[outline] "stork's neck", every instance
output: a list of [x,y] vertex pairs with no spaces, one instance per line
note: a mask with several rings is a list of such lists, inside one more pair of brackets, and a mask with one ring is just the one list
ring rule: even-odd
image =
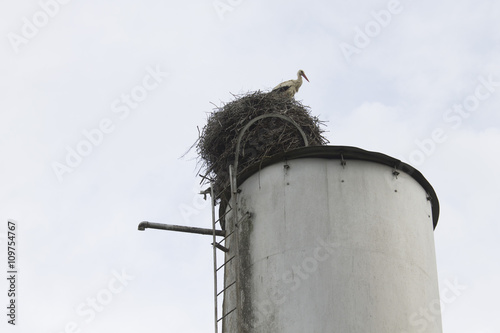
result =
[[302,84],[303,80],[302,81],[302,77],[300,73],[297,73],[297,82],[300,84]]

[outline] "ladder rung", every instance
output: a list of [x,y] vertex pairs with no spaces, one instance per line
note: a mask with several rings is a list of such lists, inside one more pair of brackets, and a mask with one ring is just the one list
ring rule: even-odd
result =
[[237,309],[235,308],[233,308],[233,309],[224,315],[219,319],[217,320],[218,322],[227,316],[231,313]]
[[228,234],[224,236],[222,240],[219,242],[221,242],[225,240],[234,233],[234,230],[232,231]]
[[233,256],[229,259],[216,269],[216,271],[218,271],[223,267],[236,256]]
[[228,206],[229,208],[230,209],[226,211],[223,215],[222,215],[218,217],[220,218],[215,221],[218,222],[230,212],[232,211],[232,207]]
[[230,287],[236,283],[236,281],[233,282],[226,287],[217,294],[217,296],[218,296]]
[[235,225],[235,227],[237,227],[243,222],[249,218],[251,214],[248,212],[246,212],[237,222]]
[[222,246],[223,246],[222,243],[225,242],[226,238],[225,236],[223,239],[215,243]]
[[248,212],[247,212],[238,220],[238,224],[242,222],[250,217],[250,213]]

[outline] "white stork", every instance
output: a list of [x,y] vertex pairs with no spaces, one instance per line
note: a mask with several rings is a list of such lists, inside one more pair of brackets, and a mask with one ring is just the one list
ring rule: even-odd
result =
[[279,84],[274,88],[273,88],[272,92],[279,93],[281,93],[289,97],[294,97],[295,93],[297,93],[303,82],[302,77],[304,77],[309,83],[309,81],[305,74],[303,70],[299,70],[297,73],[297,79],[295,80],[290,80],[283,82]]

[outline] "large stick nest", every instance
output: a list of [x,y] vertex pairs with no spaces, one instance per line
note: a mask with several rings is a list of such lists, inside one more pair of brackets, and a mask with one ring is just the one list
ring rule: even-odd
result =
[[[324,145],[329,142],[322,136],[323,131],[319,126],[323,124],[317,117],[311,116],[309,107],[303,105],[295,99],[274,93],[265,93],[258,91],[238,96],[232,101],[216,109],[210,114],[197,143],[197,151],[202,161],[202,167],[205,171],[205,176],[214,180],[214,191],[218,200],[229,187],[229,165],[234,164],[237,139],[240,132],[249,121],[261,115],[270,114],[278,114],[287,116],[298,124],[308,139],[310,145]],[[293,124],[280,118],[268,117],[260,120],[253,124],[243,136],[240,145],[240,155],[238,159],[238,174],[250,166],[274,155],[304,146],[304,141],[300,133]]]

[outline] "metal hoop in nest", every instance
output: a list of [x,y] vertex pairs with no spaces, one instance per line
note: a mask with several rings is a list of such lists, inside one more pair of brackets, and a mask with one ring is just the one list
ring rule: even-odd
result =
[[244,134],[252,124],[262,119],[271,117],[280,118],[289,122],[293,124],[298,130],[302,137],[304,141],[304,145],[308,147],[309,143],[307,137],[304,132],[301,128],[294,120],[287,116],[279,114],[264,114],[266,115],[261,115],[249,121],[243,128],[240,132],[238,136],[236,145],[235,154],[234,169],[237,174],[238,166],[239,155],[241,140]]

